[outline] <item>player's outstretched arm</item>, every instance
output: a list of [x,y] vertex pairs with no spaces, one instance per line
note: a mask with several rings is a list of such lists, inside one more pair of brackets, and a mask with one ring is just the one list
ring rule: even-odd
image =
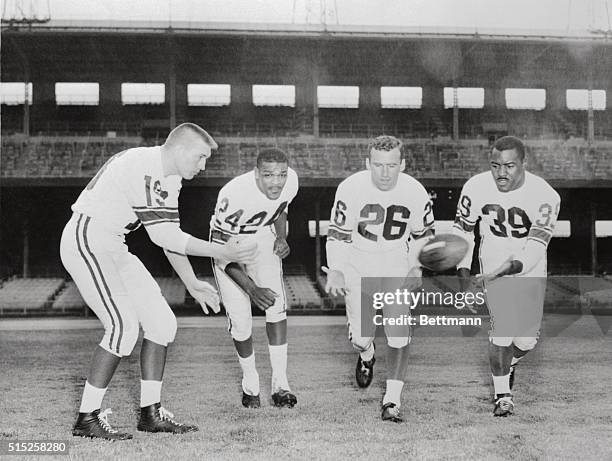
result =
[[170,263],[183,282],[185,286],[191,295],[201,306],[205,314],[209,313],[207,305],[217,314],[220,310],[219,297],[215,288],[207,282],[197,279],[190,262],[187,256],[167,250],[163,250]]
[[287,213],[283,212],[285,213],[281,213],[277,220],[274,222],[274,226],[276,234],[276,239],[274,243],[273,252],[282,259],[286,258],[290,253],[290,248],[286,240],[287,218]]
[[226,261],[239,262],[247,264],[252,263],[257,253],[257,245],[255,241],[240,241],[237,239],[232,239],[223,245],[206,241],[190,236],[185,249],[187,255],[203,257],[211,257],[217,259]]
[[246,273],[239,263],[230,263],[226,265],[225,270],[226,274],[248,295],[252,303],[254,304],[260,309],[264,311],[274,305],[276,299],[279,295],[272,290],[268,288],[259,287]]

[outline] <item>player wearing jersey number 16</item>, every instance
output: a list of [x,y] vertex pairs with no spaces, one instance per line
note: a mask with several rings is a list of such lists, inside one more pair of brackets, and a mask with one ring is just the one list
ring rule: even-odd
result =
[[108,385],[122,357],[130,355],[138,338],[140,325],[144,333],[140,357],[141,379],[140,416],[138,427],[139,431],[182,433],[197,430],[197,426],[178,423],[173,419],[173,415],[161,406],[161,389],[168,345],[174,341],[177,325],[175,317],[154,279],[137,257],[128,252],[123,236],[142,224],[153,242],[163,248],[169,260],[189,291],[207,313],[207,304],[215,313],[220,310],[217,291],[206,282],[197,279],[185,255],[221,257],[234,261],[250,261],[256,251],[256,244],[233,243],[224,246],[198,239],[182,231],[180,225],[178,202],[182,179],[191,179],[205,167],[207,160],[218,144],[198,125],[187,123],[174,128],[162,146],[128,149],[113,156],[101,169],[82,192],[72,207],[73,215],[63,231],[60,246],[61,259],[88,305],[104,325],[105,333],[95,351],[84,389],[78,418],[72,432],[76,436],[120,440],[131,438],[130,434],[116,431],[108,422],[109,410],[101,412],[101,404]]

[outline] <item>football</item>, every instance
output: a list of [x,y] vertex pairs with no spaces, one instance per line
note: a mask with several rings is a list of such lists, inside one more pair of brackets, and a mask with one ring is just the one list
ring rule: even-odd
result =
[[431,239],[422,249],[418,257],[420,263],[425,267],[435,272],[441,272],[454,267],[463,259],[468,249],[468,244],[466,240],[458,235],[450,234],[440,234]]

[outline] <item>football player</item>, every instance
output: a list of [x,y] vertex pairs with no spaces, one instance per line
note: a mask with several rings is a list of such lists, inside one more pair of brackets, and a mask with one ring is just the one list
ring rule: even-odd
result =
[[[333,206],[326,244],[328,268],[326,291],[331,294],[345,296],[350,341],[359,354],[356,367],[356,380],[359,387],[366,388],[372,381],[375,361],[373,313],[372,298],[367,296],[362,299],[362,291],[381,290],[389,293],[406,286],[404,280],[415,289],[420,281],[421,269],[417,262],[417,254],[433,232],[434,220],[430,198],[424,187],[415,179],[404,173],[405,161],[402,157],[400,140],[391,136],[379,136],[370,143],[366,160],[366,171],[356,173],[341,182],[337,189]],[[383,420],[401,422],[401,394],[405,380],[411,334],[408,325],[404,327],[385,328],[388,347],[386,392],[383,399],[381,414]],[[387,305],[382,309],[386,317],[396,314],[409,314],[409,305]],[[368,286],[367,290],[362,290],[362,277],[381,277],[379,286]]]
[[133,148],[119,153],[110,158],[89,183],[72,206],[73,215],[63,230],[60,246],[61,259],[88,305],[102,322],[105,334],[95,351],[83,393],[79,414],[72,435],[113,440],[131,439],[133,435],[114,430],[107,420],[111,409],[101,412],[101,404],[109,383],[122,357],[130,355],[138,338],[140,325],[145,333],[140,355],[141,378],[140,417],[137,427],[139,431],[181,433],[199,430],[196,426],[175,422],[172,414],[161,406],[161,387],[168,345],[174,340],[177,328],[176,319],[154,279],[137,257],[129,253],[124,241],[125,235],[143,224],[153,242],[164,249],[169,260],[189,291],[208,314],[207,303],[214,312],[220,311],[218,295],[212,286],[196,278],[186,255],[219,257],[234,261],[249,261],[256,252],[256,246],[234,242],[224,246],[195,238],[180,229],[178,202],[182,179],[192,179],[205,165],[217,145],[208,133],[195,124],[185,123],[173,129],[162,146]]
[[298,178],[296,172],[288,166],[287,156],[281,149],[272,148],[260,151],[253,170],[231,180],[220,190],[214,214],[211,218],[211,240],[223,245],[235,238],[245,241],[255,241],[259,252],[253,262],[245,265],[231,262],[222,257],[214,258],[213,269],[227,315],[229,324],[228,329],[234,342],[242,372],[242,406],[249,408],[257,408],[261,405],[259,376],[256,367],[252,336],[252,322],[251,303],[265,311],[268,348],[272,371],[271,392],[274,405],[280,407],[293,407],[298,401],[292,392],[287,379],[287,304],[284,287],[281,260],[289,254],[290,250],[286,240],[288,207],[298,191]]
[[490,171],[475,175],[466,182],[462,190],[455,221],[455,231],[466,238],[471,245],[464,259],[458,265],[458,274],[462,289],[466,290],[471,288],[470,273],[474,243],[473,229],[478,225],[481,237],[479,253],[481,275],[476,278],[484,284],[491,321],[489,355],[495,394],[494,416],[508,416],[514,412],[514,404],[512,395],[515,367],[526,353],[534,348],[538,339],[543,310],[546,275],[546,252],[560,208],[560,196],[543,179],[525,170],[525,148],[521,140],[511,135],[497,139],[489,155]]

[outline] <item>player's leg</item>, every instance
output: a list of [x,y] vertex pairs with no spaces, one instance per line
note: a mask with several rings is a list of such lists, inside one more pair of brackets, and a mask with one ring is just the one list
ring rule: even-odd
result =
[[258,285],[270,289],[279,295],[272,306],[266,310],[266,328],[270,360],[272,370],[271,387],[272,400],[277,407],[292,407],[297,403],[297,399],[290,389],[287,374],[287,355],[288,351],[287,332],[287,303],[282,271],[282,264],[280,258],[273,253],[273,238],[270,234],[269,238],[265,236],[258,241],[260,253],[257,263],[249,268],[248,273]]
[[161,394],[168,347],[175,339],[177,328],[176,318],[163,296],[157,283],[138,258],[128,252],[118,262],[121,268],[121,275],[128,289],[130,299],[136,310],[144,335],[140,353],[141,383],[140,410],[140,417],[137,427],[139,431],[152,432],[186,433],[198,430],[197,426],[180,423],[174,420],[174,416],[161,405]]
[[361,278],[359,274],[352,265],[347,265],[346,269],[345,278],[346,284],[349,290],[345,298],[348,333],[349,339],[353,347],[359,353],[355,370],[355,378],[359,387],[364,388],[368,387],[371,383],[373,379],[374,367],[376,361],[374,341],[375,333],[375,327],[371,321],[371,297],[366,291],[362,291],[361,282]]
[[84,390],[79,411],[79,416],[73,430],[73,435],[110,439],[114,440],[131,438],[131,435],[115,431],[108,423],[107,415],[111,410],[101,411],[101,405],[108,386],[122,357],[130,354],[138,337],[138,322],[129,300],[127,292],[114,263],[114,256],[122,247],[93,226],[89,218],[75,214],[64,229],[60,246],[60,253],[63,264],[72,277],[85,301],[103,324],[105,333],[94,353]]
[[510,280],[500,279],[486,286],[487,304],[489,308],[491,324],[488,353],[494,388],[495,398],[494,416],[508,416],[514,412],[514,404],[510,387],[510,369],[513,352],[513,339],[516,332],[516,317],[514,313],[516,309],[516,296],[509,296],[509,291],[514,284]]
[[543,313],[543,308],[546,286],[546,279],[542,277],[532,277],[528,278],[520,278],[520,301],[522,306],[517,314],[521,320],[519,326],[517,335],[514,339],[513,344],[513,354],[510,369],[510,389],[512,389],[515,381],[516,368],[519,363],[528,352],[535,348],[538,341]]
[[[410,325],[385,324],[384,328],[388,346],[387,353],[387,372],[386,389],[382,404],[382,420],[397,422],[403,421],[400,411],[401,403],[401,394],[405,383],[409,358],[409,348],[411,337],[411,329]],[[401,319],[410,314],[410,306],[398,304],[383,307],[383,318]],[[384,292],[394,292],[403,285],[403,278],[385,278],[382,282],[382,288]]]
[[250,299],[219,266],[213,263],[213,269],[222,302],[228,318],[228,330],[232,338],[238,357],[239,362],[243,375],[241,384],[243,392],[242,399],[242,405],[248,408],[258,408],[260,404],[260,390],[259,375],[257,371],[252,336],[252,319]]

